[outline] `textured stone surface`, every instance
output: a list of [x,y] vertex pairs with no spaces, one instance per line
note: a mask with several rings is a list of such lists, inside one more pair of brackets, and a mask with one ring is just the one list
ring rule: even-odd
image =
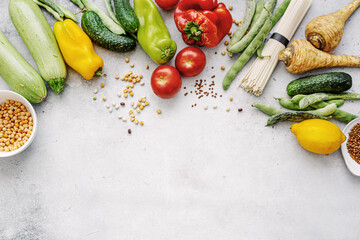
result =
[[[89,240],[93,239],[112,240],[186,240],[265,239],[269,240],[286,239],[303,239],[354,240],[359,238],[360,210],[360,179],[351,175],[344,163],[340,151],[328,156],[314,155],[302,149],[289,129],[291,122],[265,128],[267,116],[251,108],[251,103],[258,101],[276,104],[273,97],[286,96],[285,85],[297,77],[287,73],[283,65],[279,63],[262,97],[256,97],[248,94],[236,86],[249,68],[249,63],[226,93],[221,90],[221,81],[226,72],[219,69],[223,64],[228,70],[234,60],[220,55],[225,48],[224,43],[213,49],[203,49],[208,57],[208,63],[203,74],[197,78],[183,79],[183,85],[188,89],[182,89],[179,95],[170,100],[161,100],[154,95],[149,84],[151,73],[156,66],[138,46],[135,52],[122,54],[111,52],[96,46],[96,50],[104,59],[108,78],[86,81],[70,68],[65,90],[59,97],[50,91],[45,102],[35,105],[39,120],[39,132],[31,147],[18,156],[0,160],[0,240]],[[93,89],[99,88],[98,98],[107,97],[108,103],[124,101],[115,94],[124,88],[124,82],[114,80],[115,73],[122,75],[131,68],[124,61],[126,56],[135,64],[134,72],[141,73],[145,76],[145,87],[136,86],[134,100],[146,95],[151,103],[138,117],[146,123],[142,127],[129,123],[128,113],[131,100],[127,99],[126,106],[110,114],[101,100],[93,101]],[[360,12],[356,12],[347,23],[342,41],[335,53],[360,55],[358,23]],[[34,62],[11,22],[7,10],[8,0],[1,0],[0,28],[31,64],[35,66]],[[342,1],[328,0],[316,0],[293,38],[304,38],[305,24],[316,16],[333,12],[346,4]],[[195,94],[184,97],[184,93],[194,89],[195,79],[209,79],[215,74],[215,89],[223,98],[203,98],[198,100]],[[173,12],[161,12],[180,50],[185,47],[172,19]],[[232,13],[237,20],[244,16],[246,1],[229,0],[225,2],[234,6]],[[354,79],[353,91],[360,92],[359,69],[333,69],[350,73]],[[359,104],[350,100],[341,108],[360,115]],[[69,0],[58,0],[62,4],[76,13],[77,9]],[[128,122],[124,123],[116,118],[120,114],[127,117]],[[53,27],[55,20],[46,13],[47,18]],[[103,0],[94,1],[105,10]],[[4,82],[0,80],[0,89],[8,89]],[[162,115],[155,114],[158,107],[163,111]],[[105,82],[105,89],[100,89],[100,82]],[[236,111],[238,107],[245,109],[240,113]],[[145,64],[150,65],[150,70],[145,70]],[[128,128],[132,129],[132,135],[127,134]],[[203,110],[204,105],[210,106],[207,111]],[[228,107],[232,108],[230,112],[224,111]],[[342,129],[345,125],[337,122]]]

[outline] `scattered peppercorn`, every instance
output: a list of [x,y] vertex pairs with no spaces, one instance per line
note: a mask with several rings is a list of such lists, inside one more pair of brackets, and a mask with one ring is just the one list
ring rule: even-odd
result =
[[226,41],[223,43],[227,46],[229,43],[230,42]]
[[128,133],[131,134],[132,133],[131,129],[128,129]]
[[221,66],[221,70],[225,70],[225,66]]
[[123,102],[120,103],[121,106],[125,106],[125,103]]
[[126,58],[125,61],[127,63],[130,61],[129,58]]
[[231,5],[229,5],[229,10],[233,10],[233,6]]
[[238,112],[242,112],[243,110],[244,109],[240,108],[239,107]]

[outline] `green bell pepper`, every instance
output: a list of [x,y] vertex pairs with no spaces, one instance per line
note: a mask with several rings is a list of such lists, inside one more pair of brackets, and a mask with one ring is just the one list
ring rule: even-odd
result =
[[143,49],[156,63],[160,64],[164,64],[173,58],[177,50],[177,46],[175,42],[171,39],[170,34],[156,6],[152,0],[134,0],[134,10],[140,22],[140,25],[137,34],[137,39],[139,43]]

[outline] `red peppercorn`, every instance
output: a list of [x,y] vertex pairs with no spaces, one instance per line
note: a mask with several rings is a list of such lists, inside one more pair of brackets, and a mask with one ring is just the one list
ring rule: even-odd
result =
[[240,108],[239,107],[238,112],[242,112],[243,110],[244,109]]
[[128,129],[128,133],[131,134],[132,130],[131,132],[131,129]]
[[125,103],[123,102],[120,103],[121,106],[125,106]]

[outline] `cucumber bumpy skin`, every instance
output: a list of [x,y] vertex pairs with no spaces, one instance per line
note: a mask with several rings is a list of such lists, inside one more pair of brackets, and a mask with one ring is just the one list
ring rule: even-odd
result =
[[102,22],[99,16],[93,11],[86,11],[83,15],[81,21],[81,25],[84,31],[90,38],[93,42],[100,46],[112,51],[121,52],[127,52],[133,50],[136,46],[136,41],[132,38],[127,36],[117,35],[113,33],[109,30],[106,27]]
[[133,34],[135,34],[139,28],[140,24],[139,20],[129,2],[129,0],[114,0],[114,4],[115,14],[117,19],[125,30],[127,32]]
[[352,86],[352,78],[349,74],[342,72],[334,72],[332,73],[328,73],[309,76],[297,79],[289,83],[287,87],[287,92],[289,96],[292,96],[300,94],[309,94],[321,92],[328,93],[340,93],[349,90]]

